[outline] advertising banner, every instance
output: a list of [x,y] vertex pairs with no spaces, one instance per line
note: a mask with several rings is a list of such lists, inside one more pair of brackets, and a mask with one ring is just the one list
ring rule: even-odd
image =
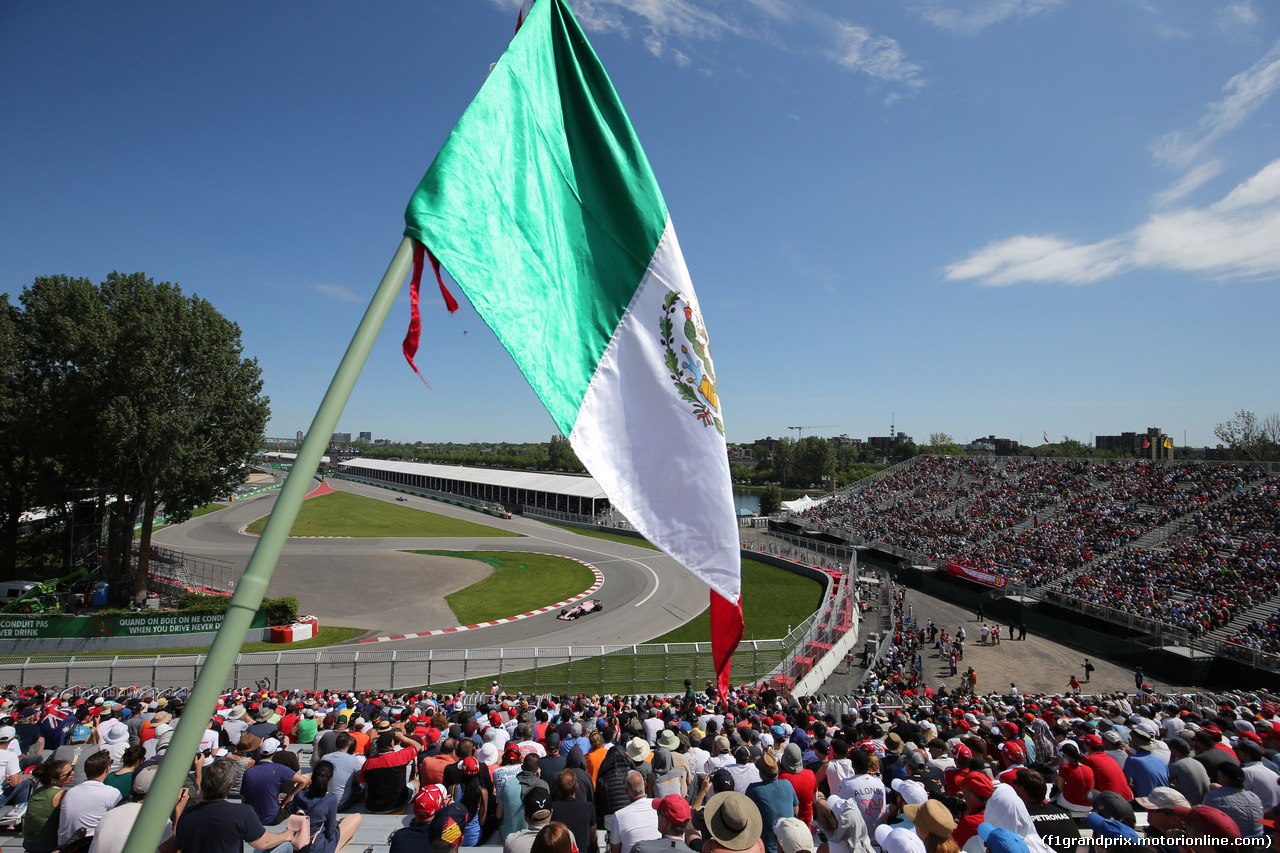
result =
[[967,579],[986,586],[1002,589],[1007,585],[1007,580],[1001,576],[979,569],[948,561],[947,570],[949,574]]
[[[225,614],[185,614],[152,612],[78,617],[66,616],[0,616],[0,639],[35,638],[96,638],[148,636],[218,631]],[[254,618],[252,628],[266,627],[266,615],[260,611]]]

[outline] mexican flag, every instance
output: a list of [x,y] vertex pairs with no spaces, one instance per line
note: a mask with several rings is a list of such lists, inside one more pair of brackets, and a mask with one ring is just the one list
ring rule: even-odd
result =
[[[609,78],[564,0],[538,0],[424,176],[406,209],[406,233],[446,269],[508,351],[586,467],[637,530],[710,587],[713,654],[722,694],[728,691],[728,660],[742,635],[739,540],[717,383],[707,329],[661,191]],[[411,363],[417,340],[413,325],[405,349]]]

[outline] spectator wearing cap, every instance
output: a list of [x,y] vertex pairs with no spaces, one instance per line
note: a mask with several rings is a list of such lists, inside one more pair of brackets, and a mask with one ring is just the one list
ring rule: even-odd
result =
[[184,809],[180,820],[176,821],[173,836],[159,846],[160,853],[185,853],[183,851],[241,849],[245,843],[256,850],[270,850],[279,845],[293,840],[295,832],[287,828],[278,833],[266,832],[252,808],[245,804],[228,802],[227,797],[235,771],[233,763],[225,759],[217,759],[204,768],[201,779],[201,801]]
[[1190,806],[1200,805],[1211,786],[1208,774],[1203,763],[1193,757],[1191,744],[1184,737],[1170,738],[1171,760],[1168,767],[1169,779],[1169,787],[1175,788],[1187,799]]
[[1182,829],[1181,819],[1176,810],[1179,806],[1188,810],[1192,807],[1182,792],[1170,787],[1157,787],[1148,796],[1135,798],[1134,802],[1146,811],[1148,825],[1162,835],[1174,833]]
[[1228,815],[1239,829],[1242,837],[1253,837],[1260,836],[1263,830],[1262,826],[1263,810],[1261,802],[1257,795],[1245,788],[1246,778],[1245,771],[1236,763],[1223,763],[1218,768],[1217,773],[1220,786],[1209,791],[1204,797],[1203,805],[1212,807]]
[[587,849],[580,853],[596,853],[598,846],[596,835],[596,819],[594,805],[590,802],[577,796],[582,780],[580,775],[571,768],[566,768],[555,778],[555,788],[550,805],[552,820],[562,823],[569,829],[575,838],[586,839]]
[[1152,751],[1152,741],[1159,738],[1159,731],[1155,724],[1149,720],[1144,719],[1134,723],[1129,733],[1130,744],[1134,751],[1125,762],[1123,769],[1134,797],[1145,796],[1156,787],[1167,786],[1169,782],[1168,764],[1167,759]]
[[625,779],[625,793],[628,799],[628,804],[610,815],[610,829],[609,833],[611,853],[619,853],[631,850],[632,845],[639,841],[656,839],[660,837],[656,812],[652,806],[652,800],[646,796],[644,778],[637,771],[629,771]]
[[1094,773],[1094,785],[1098,790],[1115,792],[1126,802],[1133,801],[1134,795],[1125,778],[1123,770],[1105,751],[1105,745],[1101,737],[1095,734],[1090,734],[1080,738],[1085,750],[1082,760]]
[[1026,841],[1007,828],[999,828],[985,822],[978,827],[975,837],[985,850],[991,853],[1027,853],[1030,849]]
[[615,747],[607,751],[597,773],[596,787],[594,800],[598,816],[602,819],[627,806],[633,802],[627,790],[629,772],[637,772],[645,782],[647,773],[652,778],[652,770],[647,761],[652,752],[643,738],[631,738],[624,747]]
[[971,770],[966,773],[960,782],[961,795],[965,803],[965,812],[957,822],[956,828],[951,837],[962,848],[976,833],[978,827],[984,820],[984,815],[987,803],[994,791],[993,781],[982,772]]
[[1141,839],[1136,830],[1136,817],[1130,802],[1123,800],[1117,793],[1106,791],[1097,791],[1092,799],[1093,810],[1085,819],[1095,838],[1108,839],[1120,839],[1126,842],[1141,843]]
[[504,853],[530,853],[535,840],[542,829],[551,822],[550,798],[545,790],[538,788],[530,791],[523,801],[524,818],[527,828],[516,832],[504,839],[503,846]]
[[907,805],[917,805],[926,801],[929,797],[928,793],[922,783],[916,780],[908,779],[894,779],[891,783],[892,792],[888,798],[881,825],[898,826],[904,827],[910,830],[914,829],[905,817],[904,810]]
[[1221,735],[1219,730],[1211,726],[1204,726],[1192,736],[1192,745],[1196,760],[1204,765],[1210,779],[1216,781],[1218,767],[1225,763],[1239,763],[1235,753],[1221,743]]
[[693,853],[692,849],[686,844],[685,837],[691,823],[691,812],[688,804],[683,798],[676,795],[669,795],[661,799],[656,799],[651,802],[658,816],[658,829],[661,835],[658,839],[637,842],[632,849],[632,853],[661,853],[672,850],[682,853]]
[[539,772],[550,787],[554,789],[555,779],[567,764],[567,755],[562,755],[560,751],[560,737],[554,730],[547,733],[544,754],[540,756],[539,767]]
[[[732,790],[714,795],[706,805],[705,814],[706,837],[702,849],[703,853],[715,853],[723,851],[763,853],[764,847],[762,839],[763,823],[758,807],[745,795]],[[855,813],[853,820],[859,820]]]
[[247,712],[243,704],[236,701],[227,711],[223,725],[223,731],[227,734],[230,744],[237,744],[248,728]]
[[799,799],[793,787],[787,782],[779,778],[779,766],[771,751],[767,751],[755,762],[762,781],[749,785],[745,792],[747,796],[756,806],[760,813],[762,822],[761,836],[767,853],[778,853],[777,842],[773,832],[773,826],[780,819],[786,817],[796,817],[799,812]]
[[523,811],[523,792],[517,778],[522,768],[522,757],[518,748],[511,744],[503,753],[501,765],[491,772],[495,787],[495,809],[499,824],[500,837],[504,839],[513,833],[526,828]]
[[915,832],[913,826],[908,822],[901,826],[894,826],[883,824],[876,828],[875,836],[876,842],[884,853],[925,853],[926,849],[924,843]]
[[[481,765],[474,756],[468,756],[458,763],[461,773],[460,781],[449,791],[455,802],[465,806],[466,812],[463,846],[470,847],[479,845],[482,827],[487,823],[491,800],[489,791],[481,781]],[[526,760],[536,760],[536,756],[526,756]]]
[[592,747],[589,737],[585,732],[581,722],[574,720],[569,725],[569,736],[561,736],[560,749],[561,754],[567,756],[574,746],[578,746],[585,756],[590,752]]
[[30,778],[21,772],[21,761],[18,755],[7,748],[16,735],[12,726],[2,726],[0,730],[0,779],[4,780],[0,786],[0,808],[11,805],[19,805],[26,802],[30,796],[33,784]]
[[1057,768],[1058,786],[1061,791],[1055,802],[1074,813],[1082,816],[1092,809],[1087,795],[1095,786],[1095,779],[1092,769],[1083,762],[1079,746],[1075,741],[1067,740],[1062,743],[1059,748],[1063,761]]
[[[412,803],[412,818],[408,824],[391,835],[389,853],[423,853],[429,845],[428,831],[433,819],[447,805],[447,797],[442,786],[435,784],[423,786],[414,797]],[[460,827],[458,835],[460,842],[461,834]]]
[[241,800],[252,807],[260,822],[266,827],[277,823],[286,816],[293,796],[302,786],[310,783],[310,777],[275,760],[283,747],[278,740],[272,738],[264,741],[260,750],[262,758],[246,770],[241,781]]
[[378,747],[377,754],[367,759],[356,779],[366,787],[366,809],[372,814],[394,814],[403,809],[416,792],[414,785],[409,781],[409,775],[421,744],[387,721],[380,721],[378,728],[377,741]]
[[433,853],[452,853],[462,845],[464,836],[462,822],[465,818],[465,810],[458,804],[452,803],[439,810],[434,816],[428,826],[427,836],[430,848]]
[[817,794],[818,782],[814,773],[803,766],[801,746],[794,742],[787,745],[779,762],[780,768],[779,778],[791,785],[797,797],[799,805],[797,817],[807,825],[813,820],[813,803]]
[[[984,823],[996,828],[1008,831],[1022,839],[1031,853],[1050,853],[1050,848],[1045,844],[1025,803],[1014,786],[1009,784],[1001,784],[996,786],[987,801],[984,813]],[[977,839],[970,839],[969,843],[970,849],[982,841],[980,833]]]

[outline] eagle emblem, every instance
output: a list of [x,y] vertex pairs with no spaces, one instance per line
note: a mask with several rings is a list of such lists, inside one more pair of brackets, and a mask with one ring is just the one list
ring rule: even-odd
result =
[[683,399],[690,404],[694,415],[706,426],[714,426],[723,437],[724,431],[720,413],[716,379],[714,374],[706,329],[696,299],[683,300],[680,291],[670,291],[664,300],[663,311],[659,321],[660,341],[665,348],[665,363],[674,384]]

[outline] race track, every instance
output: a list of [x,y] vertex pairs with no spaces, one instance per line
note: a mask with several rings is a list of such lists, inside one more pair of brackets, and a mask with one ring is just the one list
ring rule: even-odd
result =
[[[364,628],[376,636],[418,633],[457,625],[443,597],[484,577],[490,569],[478,561],[408,554],[406,550],[519,551],[553,554],[577,559],[596,567],[604,576],[604,584],[594,596],[604,602],[605,612],[572,622],[558,621],[555,612],[471,631],[363,645],[360,649],[465,649],[643,643],[685,623],[708,606],[707,588],[662,552],[585,536],[519,516],[507,521],[428,499],[408,496],[407,506],[521,533],[522,538],[400,538],[290,539],[278,561],[267,595],[293,595],[299,599],[300,612],[317,615],[321,624]],[[238,531],[270,511],[279,493],[272,491],[154,534],[156,545],[234,563],[239,577],[259,539]],[[399,493],[355,482],[332,480],[331,487],[392,503]]]

